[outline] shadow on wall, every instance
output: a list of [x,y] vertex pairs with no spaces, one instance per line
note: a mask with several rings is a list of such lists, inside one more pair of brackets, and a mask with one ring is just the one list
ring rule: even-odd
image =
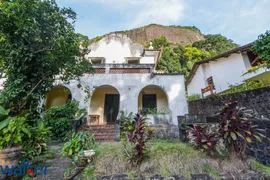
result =
[[65,105],[68,101],[72,99],[72,95],[69,89],[63,86],[55,86],[57,87],[53,87],[46,95],[46,109],[48,109],[53,106],[60,106]]

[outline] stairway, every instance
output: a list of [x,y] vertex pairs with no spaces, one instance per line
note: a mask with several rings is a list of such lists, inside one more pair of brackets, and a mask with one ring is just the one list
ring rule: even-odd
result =
[[91,125],[90,128],[90,132],[95,134],[95,140],[99,142],[111,142],[115,141],[115,125]]

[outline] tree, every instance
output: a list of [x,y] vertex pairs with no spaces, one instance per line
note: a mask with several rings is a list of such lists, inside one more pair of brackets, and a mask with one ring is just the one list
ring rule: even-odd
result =
[[195,62],[196,62],[207,59],[207,58],[211,57],[211,54],[208,52],[202,51],[196,48],[191,46],[192,45],[188,45],[185,47],[184,60],[185,58],[185,63],[183,65],[186,69],[186,73],[187,77],[192,68]]
[[164,48],[162,53],[162,57],[160,59],[158,63],[157,69],[161,69],[168,73],[177,73],[182,72],[181,65],[181,60],[183,56],[184,52],[184,48],[179,44],[175,47],[174,48],[169,46]]
[[[7,77],[8,77],[5,88],[0,97],[0,103],[4,104],[10,108],[14,114],[26,109],[36,109],[38,102],[53,85],[56,79],[67,82],[71,79],[78,79],[87,71],[92,71],[91,64],[83,57],[87,53],[87,49],[79,45],[82,37],[75,33],[74,26],[76,18],[76,13],[69,8],[59,8],[54,0],[2,0],[0,7],[0,68],[5,69]],[[28,103],[25,103],[27,97]]]
[[262,59],[262,60],[267,62],[269,69],[270,67],[270,30],[269,30],[265,32],[266,33],[261,35],[257,38],[259,39],[253,43],[252,49],[255,53],[259,55],[260,59]]
[[223,53],[230,50],[238,47],[238,45],[232,42],[234,41],[231,40],[219,34],[215,35],[213,35],[210,34],[205,36],[205,40],[201,40],[196,42],[194,42],[192,46],[202,50],[204,51],[208,51],[213,56]]
[[[159,49],[163,47],[164,49],[164,47],[168,47],[170,44],[165,36],[161,36],[161,37],[153,39],[152,41],[151,39],[152,44],[154,48],[155,49]],[[149,47],[149,43],[147,43],[146,48],[147,48]]]

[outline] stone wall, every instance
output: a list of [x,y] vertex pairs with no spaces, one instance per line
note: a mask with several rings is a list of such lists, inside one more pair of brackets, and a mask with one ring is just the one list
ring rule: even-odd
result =
[[233,101],[238,100],[240,101],[239,105],[248,109],[252,110],[253,114],[256,118],[253,122],[254,125],[258,125],[258,128],[265,129],[264,134],[267,138],[264,138],[262,143],[258,142],[252,143],[248,149],[248,154],[254,157],[263,164],[270,165],[270,143],[269,139],[270,135],[270,87],[267,87],[259,89],[228,95],[222,96],[214,96],[200,100],[196,101],[189,102],[189,115],[195,116],[196,115],[210,116],[214,116],[217,111],[223,106],[225,101]]
[[179,139],[179,129],[178,125],[161,124],[158,124],[154,125],[150,125],[151,128],[154,129],[155,133],[155,137],[157,138],[164,139]]
[[237,100],[241,101],[239,105],[248,109],[252,109],[254,113],[255,116],[263,120],[270,120],[270,87],[264,87],[266,88],[262,88],[254,90],[222,96],[214,96],[199,100],[195,101],[189,102],[188,107],[189,105],[189,115],[198,115],[213,116],[224,104],[224,102],[229,101],[233,101]]

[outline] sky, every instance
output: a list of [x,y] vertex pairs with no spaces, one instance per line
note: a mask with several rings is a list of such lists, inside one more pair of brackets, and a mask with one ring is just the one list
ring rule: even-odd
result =
[[194,26],[198,27],[203,34],[221,34],[232,40],[239,45],[244,45],[257,39],[258,35],[265,33],[267,29],[270,30],[270,0],[56,0],[59,6],[64,7],[71,7],[77,14],[77,21],[75,25],[76,32],[86,35],[91,38],[116,31],[127,30],[143,26],[154,23],[164,25],[171,25]]

